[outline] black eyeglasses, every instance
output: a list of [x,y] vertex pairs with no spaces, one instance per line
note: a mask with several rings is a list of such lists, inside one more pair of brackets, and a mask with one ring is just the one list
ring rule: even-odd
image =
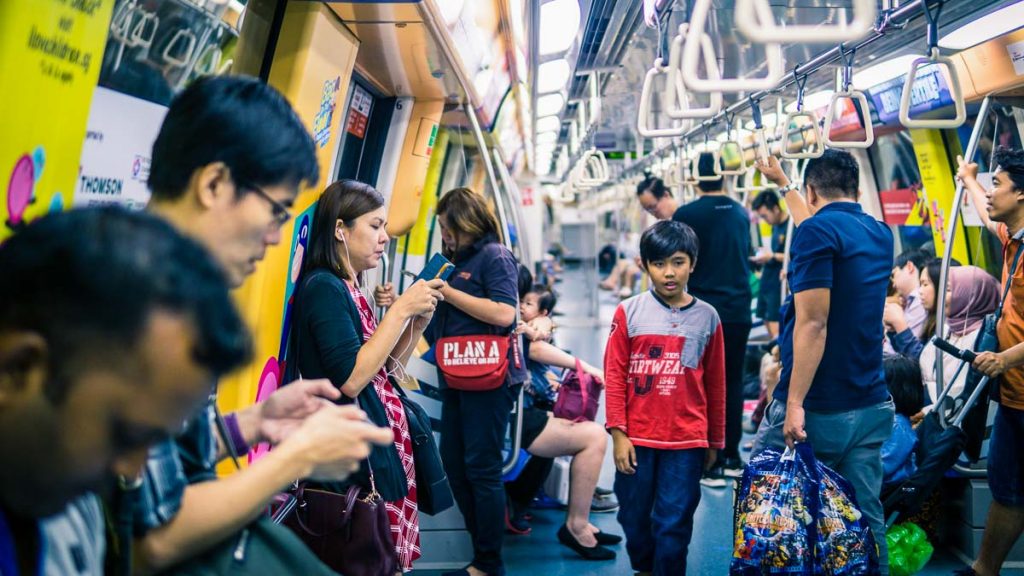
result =
[[284,205],[272,197],[260,187],[249,184],[239,184],[240,188],[253,191],[268,202],[272,209],[272,216],[276,226],[280,227],[287,223],[292,217],[289,209]]

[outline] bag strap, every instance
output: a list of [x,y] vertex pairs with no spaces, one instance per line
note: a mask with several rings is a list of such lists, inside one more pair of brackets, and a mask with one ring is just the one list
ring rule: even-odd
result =
[[996,307],[995,316],[997,321],[1001,315],[1002,309],[1009,292],[1014,274],[1022,255],[1024,252],[1024,228],[1015,234],[1011,239],[1018,241],[1019,245],[1017,249],[1013,260],[1007,274],[1007,278],[997,309]]
[[585,408],[588,404],[589,386],[585,384],[585,374],[582,369],[581,361],[577,358],[575,362],[575,368],[578,381],[580,385],[582,400],[582,406]]

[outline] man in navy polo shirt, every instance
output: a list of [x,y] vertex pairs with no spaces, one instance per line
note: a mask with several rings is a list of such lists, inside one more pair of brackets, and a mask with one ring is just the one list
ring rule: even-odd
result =
[[[888,573],[883,510],[879,498],[882,481],[881,446],[891,433],[894,407],[886,387],[882,363],[883,328],[881,322],[893,254],[893,235],[888,227],[864,212],[857,202],[859,169],[855,159],[846,151],[826,150],[822,157],[807,161],[804,186],[811,217],[799,223],[793,236],[788,277],[792,293],[784,306],[780,346],[783,371],[759,430],[754,453],[768,446],[779,447],[805,441],[810,442],[818,459],[845,477],[854,487],[859,505],[874,533],[879,548],[882,573]],[[779,185],[791,205],[802,201],[774,158],[757,166],[767,178]]]

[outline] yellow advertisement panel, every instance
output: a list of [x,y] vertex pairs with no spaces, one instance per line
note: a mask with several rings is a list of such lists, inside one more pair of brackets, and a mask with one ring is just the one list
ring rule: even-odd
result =
[[293,213],[297,217],[282,230],[282,242],[269,250],[257,271],[236,293],[236,300],[255,336],[256,351],[253,363],[220,382],[218,402],[222,410],[229,411],[247,406],[277,389],[282,371],[280,361],[284,350],[283,327],[289,315],[291,294],[308,240],[313,206],[325,186],[332,178],[332,165],[337,153],[341,108],[353,70],[358,42],[322,3],[288,3],[269,80],[270,84],[282,91],[294,107],[315,138],[322,180],[298,195]]
[[3,200],[0,204],[0,242],[34,217],[69,205],[74,191],[91,99],[97,81],[114,0],[20,0],[0,2],[0,135],[0,188]]
[[[954,174],[947,155],[941,132],[937,130],[927,129],[915,129],[910,131],[911,136],[927,204],[927,211],[930,215],[936,254],[944,254],[947,220],[952,214],[952,209],[955,192]],[[966,247],[963,241],[964,236],[962,227],[958,232],[953,251],[953,257],[962,262],[968,262]],[[908,219],[907,225],[915,224]],[[913,210],[916,215],[921,210]],[[958,221],[957,226],[963,226]]]

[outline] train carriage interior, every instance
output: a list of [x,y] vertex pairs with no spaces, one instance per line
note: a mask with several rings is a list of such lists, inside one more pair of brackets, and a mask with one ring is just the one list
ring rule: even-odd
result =
[[[543,374],[554,384],[591,379],[580,366],[600,368],[612,385],[607,349],[619,325],[648,292],[666,307],[655,276],[639,264],[642,234],[677,210],[722,188],[748,221],[740,234],[749,252],[739,284],[747,288],[746,345],[730,348],[726,334],[725,371],[731,355],[742,354],[742,383],[724,393],[742,394],[742,432],[732,465],[722,456],[698,487],[688,551],[679,567],[646,569],[637,543],[606,543],[598,536],[623,535],[623,511],[639,504],[625,498],[611,433],[603,435],[588,525],[614,554],[589,562],[591,548],[565,530],[579,449],[550,459],[527,451],[539,436],[532,434],[530,375],[509,388],[511,408],[501,448],[501,479],[507,491],[503,526],[486,530],[465,517],[467,501],[482,507],[482,496],[455,494],[456,503],[435,514],[418,511],[416,559],[394,571],[430,576],[443,574],[769,574],[736,571],[743,535],[737,536],[746,465],[760,422],[765,427],[766,370],[779,361],[771,349],[785,337],[798,221],[766,218],[772,207],[796,215],[787,199],[805,188],[827,151],[840,151],[859,167],[858,208],[891,234],[893,269],[889,301],[907,307],[895,280],[904,267],[900,254],[920,254],[914,285],[935,278],[929,313],[931,334],[947,336],[954,317],[949,299],[957,298],[951,269],[972,265],[990,275],[1002,293],[1011,241],[996,232],[959,175],[958,156],[977,164],[977,183],[987,190],[1012,171],[996,159],[1007,150],[1024,149],[1024,0],[0,0],[0,247],[32,227],[34,221],[58,213],[116,204],[129,210],[146,210],[154,145],[169,108],[194,83],[211,76],[252,76],[283,94],[310,135],[320,180],[304,182],[256,267],[230,295],[253,338],[251,360],[221,378],[215,387],[219,413],[247,410],[286,388],[292,322],[298,322],[306,259],[314,252],[313,234],[322,192],[334,181],[355,180],[383,196],[387,241],[375,269],[367,269],[352,289],[368,297],[378,332],[390,307],[370,296],[392,285],[396,296],[411,293],[420,271],[442,253],[454,261],[456,274],[447,281],[470,283],[452,209],[438,216],[448,191],[467,188],[482,199],[497,222],[501,257],[530,271],[532,278],[514,306],[518,321],[527,299],[550,294],[558,300],[542,314],[553,322],[544,346],[578,360]],[[978,450],[965,450],[939,476],[930,495],[924,532],[931,551],[922,565],[897,558],[890,540],[890,574],[950,574],[971,567],[982,552],[992,499],[988,458],[999,402],[980,393],[949,399],[949,411],[936,410],[941,431],[963,425],[953,415],[971,397],[982,415],[967,420],[976,430]],[[438,365],[436,338],[416,338],[404,363],[389,356],[384,371],[427,415],[444,457],[442,431],[454,393]],[[277,449],[263,444],[216,465],[219,482],[254,468]],[[498,568],[480,569],[482,533],[498,533]],[[999,574],[1024,574],[1024,540],[1011,545]],[[758,169],[774,156],[792,189],[782,188]],[[610,409],[602,394],[594,418],[604,432]],[[920,367],[941,388],[950,378],[943,368]],[[628,331],[652,329],[655,320],[628,316]],[[516,368],[525,336],[514,336],[509,353]],[[0,575],[26,572],[0,557]],[[5,544],[4,495],[0,494],[0,544]],[[713,255],[697,267],[728,269]],[[475,301],[510,306],[490,292]],[[943,353],[931,349],[936,367],[943,367]],[[700,253],[719,254],[718,239]],[[518,505],[512,491],[531,488]],[[484,282],[495,262],[471,282]],[[0,269],[0,282],[19,282]],[[856,303],[832,302],[833,311]]]

